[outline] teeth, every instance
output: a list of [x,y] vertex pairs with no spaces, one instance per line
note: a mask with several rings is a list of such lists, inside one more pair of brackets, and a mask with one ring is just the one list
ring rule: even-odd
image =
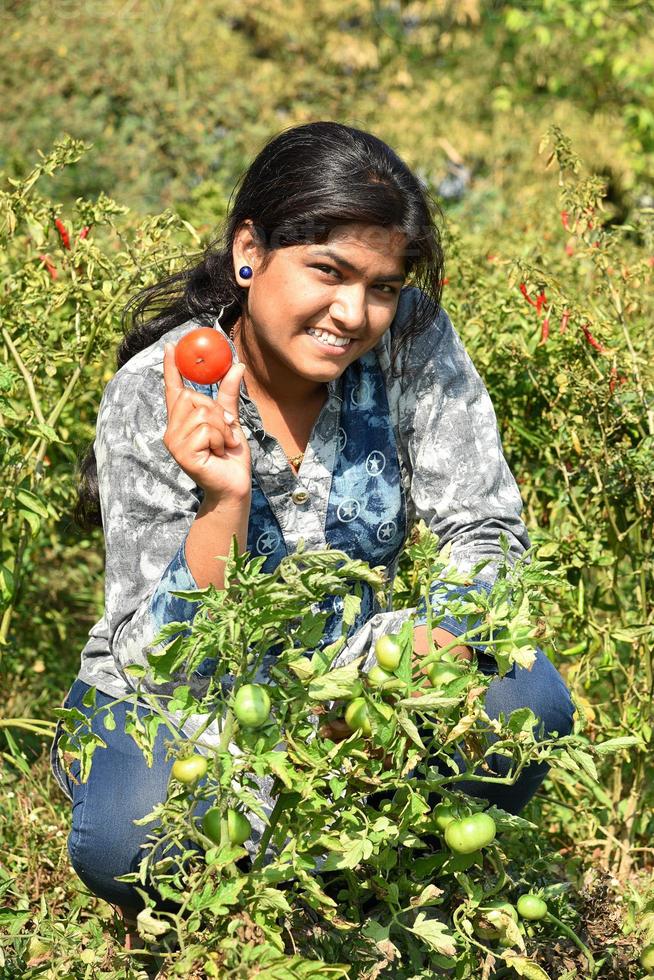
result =
[[350,339],[346,338],[339,338],[326,331],[317,331],[310,327],[307,332],[322,342],[331,346],[344,347],[350,343]]

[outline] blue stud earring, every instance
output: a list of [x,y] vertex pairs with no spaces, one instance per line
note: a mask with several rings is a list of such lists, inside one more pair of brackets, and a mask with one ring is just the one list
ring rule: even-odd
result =
[[250,279],[253,274],[253,269],[249,266],[245,265],[239,269],[239,274],[242,278],[246,279]]

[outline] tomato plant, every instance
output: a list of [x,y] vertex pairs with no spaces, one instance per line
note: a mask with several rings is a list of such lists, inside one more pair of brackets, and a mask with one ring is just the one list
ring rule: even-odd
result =
[[261,727],[269,718],[271,706],[270,696],[264,686],[257,684],[247,684],[239,688],[234,699],[233,706],[234,713],[241,727],[255,729]]
[[180,758],[175,761],[172,768],[172,776],[180,782],[186,785],[190,785],[203,778],[207,771],[208,766],[207,759],[203,756],[195,754],[185,758]]
[[455,854],[469,854],[486,846],[492,842],[496,833],[496,823],[488,814],[479,812],[467,817],[451,821],[445,829],[445,839],[448,846]]
[[230,842],[234,844],[240,845],[250,838],[252,828],[248,819],[239,811],[230,808],[227,813],[228,835]]
[[531,893],[527,893],[520,896],[517,902],[517,909],[520,916],[525,919],[533,921],[542,920],[547,914],[548,910],[546,902],[538,896]]
[[232,364],[232,354],[228,341],[215,328],[203,327],[188,332],[175,346],[175,362],[181,374],[189,380],[201,384],[212,384],[222,379]]
[[401,649],[398,643],[390,635],[383,635],[376,640],[375,649],[375,655],[379,666],[385,670],[391,672],[395,671],[399,666],[401,659]]

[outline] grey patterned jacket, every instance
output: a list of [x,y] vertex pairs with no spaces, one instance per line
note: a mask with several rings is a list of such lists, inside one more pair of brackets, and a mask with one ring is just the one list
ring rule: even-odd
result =
[[[419,292],[414,286],[403,289],[393,324],[374,349],[350,365],[340,378],[329,383],[328,399],[317,419],[298,475],[290,467],[278,442],[265,431],[256,407],[241,384],[240,420],[252,451],[252,498],[247,547],[252,555],[266,555],[265,571],[271,569],[303,539],[310,550],[330,545],[386,569],[391,582],[405,540],[413,524],[421,519],[438,535],[442,546],[451,541],[451,561],[464,572],[485,556],[494,559],[474,580],[473,586],[491,588],[501,556],[499,532],[507,534],[512,560],[529,548],[519,490],[504,457],[493,406],[482,381],[444,309],[401,355],[399,378],[391,374],[390,340],[412,315]],[[175,342],[200,323],[190,319],[126,362],[106,386],[99,410],[95,446],[106,549],[104,615],[93,627],[81,655],[80,679],[116,698],[131,692],[136,682],[124,669],[133,664],[147,665],[146,653],[164,622],[191,622],[198,605],[170,595],[170,590],[197,589],[185,559],[185,540],[202,499],[202,491],[176,463],[162,442],[167,423],[162,364],[164,342]],[[374,642],[382,633],[395,632],[415,610],[379,609],[372,595],[364,595],[361,611],[335,666],[365,655],[364,670],[372,664]],[[324,644],[341,634],[340,600],[327,599],[324,606],[330,613]],[[459,636],[465,625],[448,616],[441,626]],[[183,728],[191,736],[203,719],[194,715]],[[218,733],[213,725],[202,738],[208,750]],[[193,386],[215,398],[217,386]],[[262,784],[262,797],[268,801],[268,786]]]

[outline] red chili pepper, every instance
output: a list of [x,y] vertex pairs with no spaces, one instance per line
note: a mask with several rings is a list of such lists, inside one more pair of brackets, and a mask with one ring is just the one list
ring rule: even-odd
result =
[[569,213],[564,210],[560,212],[560,215],[563,227],[566,231],[570,231],[569,224]]
[[449,284],[449,278],[445,278],[440,281],[440,285],[443,286]]
[[40,254],[39,259],[45,266],[50,276],[53,281],[57,279],[58,275],[56,268],[47,254]]
[[80,240],[85,239],[89,233],[90,229],[90,226],[84,226],[81,231],[78,237],[79,237]]
[[594,338],[586,324],[582,324],[582,330],[587,341],[592,347],[600,352],[605,352],[606,350],[600,342],[595,338]]
[[572,256],[574,253],[574,246],[570,242],[565,245],[565,251],[568,256]]
[[60,239],[64,248],[70,251],[70,237],[68,232],[64,224],[60,219],[55,219],[55,225],[59,233]]
[[617,372],[615,366],[613,366],[610,373],[609,390],[612,395],[616,387]]
[[529,304],[535,307],[537,306],[537,303],[531,299],[528,293],[527,288],[525,283],[521,283],[519,288],[522,294]]
[[547,302],[546,296],[544,292],[545,291],[541,291],[538,296],[535,304],[537,312],[540,313],[542,308]]
[[563,312],[562,317],[560,328],[560,333],[566,332],[570,316],[569,312],[567,310]]
[[549,318],[547,317],[542,321],[541,330],[541,337],[540,344],[543,344],[547,342],[549,335]]

